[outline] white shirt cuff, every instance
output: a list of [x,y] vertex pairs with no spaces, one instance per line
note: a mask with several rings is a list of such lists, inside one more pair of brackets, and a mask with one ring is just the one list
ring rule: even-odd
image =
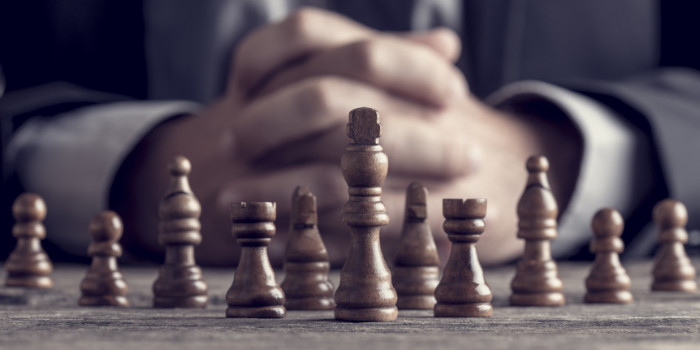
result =
[[158,102],[130,101],[86,107],[50,118],[35,118],[28,121],[16,132],[7,149],[7,166],[16,172],[26,190],[37,193],[43,197],[48,207],[46,219],[47,237],[69,253],[84,255],[90,240],[87,227],[93,216],[106,208],[112,180],[124,159],[137,143],[156,125],[165,119],[181,114],[196,112],[198,104],[181,101],[166,101]]
[[[523,81],[507,85],[488,98],[488,103],[496,107],[507,106],[517,112],[517,105],[535,100],[551,103],[564,113],[561,117],[568,117],[578,128],[583,138],[583,149],[580,170],[577,183],[565,212],[561,213],[559,225],[559,237],[552,242],[552,254],[557,257],[564,257],[574,253],[591,239],[590,221],[597,210],[606,207],[611,207],[620,211],[623,217],[627,217],[645,194],[649,184],[640,184],[634,174],[649,161],[645,156],[649,151],[649,144],[644,134],[628,122],[603,105],[587,97],[554,85],[537,81]],[[517,99],[516,106],[511,102]]]

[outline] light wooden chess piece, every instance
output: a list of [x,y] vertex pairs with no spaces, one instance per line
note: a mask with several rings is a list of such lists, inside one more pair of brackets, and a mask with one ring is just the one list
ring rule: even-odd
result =
[[443,199],[443,210],[445,221],[443,227],[453,245],[440,282],[435,291],[437,303],[434,308],[434,316],[439,317],[489,317],[493,315],[491,289],[485,281],[483,272],[477,256],[475,245],[484,231],[487,204],[486,199]]
[[285,278],[281,285],[286,298],[285,307],[289,310],[329,310],[334,308],[335,304],[333,297],[334,287],[328,278],[330,267],[328,254],[318,229],[318,222],[316,198],[306,186],[299,186],[295,189],[292,199],[292,204],[290,232],[286,247],[284,264]]
[[529,174],[526,187],[517,205],[517,211],[519,220],[517,237],[525,240],[525,246],[523,255],[517,265],[516,275],[511,283],[512,293],[510,299],[511,306],[559,306],[564,304],[563,284],[558,275],[556,262],[551,258],[550,241],[557,237],[557,224],[558,206],[550,188],[546,173],[549,169],[549,164],[546,158],[542,156],[533,156],[528,159],[526,166]]
[[40,241],[46,237],[46,231],[42,222],[45,218],[47,212],[45,203],[41,197],[32,193],[24,193],[17,198],[11,208],[16,222],[11,233],[17,240],[17,244],[5,263],[7,274],[5,285],[9,287],[40,288],[51,288],[54,284],[50,276],[52,269],[52,264],[48,256],[43,249]]
[[592,268],[585,282],[587,290],[583,300],[587,303],[629,303],[633,301],[633,297],[629,290],[630,286],[630,279],[620,261],[618,255],[624,251],[624,242],[620,239],[624,226],[624,221],[619,212],[611,208],[606,208],[598,211],[592,219],[592,228],[594,236],[590,244],[590,251],[596,255]]
[[336,319],[347,321],[392,321],[397,318],[398,310],[396,306],[397,296],[391,281],[391,274],[382,254],[380,243],[380,227],[389,223],[389,218],[381,198],[381,187],[386,177],[388,169],[388,159],[377,139],[382,135],[378,112],[369,108],[359,108],[350,111],[347,134],[353,141],[347,147],[341,159],[341,167],[344,178],[348,185],[349,200],[345,205],[341,219],[350,228],[351,244],[346,261],[341,271],[340,282],[335,294],[336,307],[334,313]]
[[435,289],[439,282],[439,268],[440,262],[434,239],[429,225],[427,221],[427,189],[418,182],[412,182],[407,189],[406,196],[405,215],[401,235],[393,262],[392,273],[392,281],[398,296],[397,305],[398,309],[432,309],[436,303],[435,296]]
[[271,266],[267,252],[267,247],[277,231],[274,222],[276,215],[276,204],[271,202],[241,202],[232,204],[231,214],[232,224],[232,232],[241,248],[241,254],[233,282],[226,295],[227,306],[226,317],[235,318],[283,318],[286,314],[284,292],[276,282],[274,272]]
[[199,219],[201,212],[201,205],[191,190],[187,177],[191,170],[191,164],[187,158],[178,155],[170,164],[171,183],[168,192],[161,202],[159,208],[159,242],[165,246],[165,262],[159,270],[158,277],[153,285],[154,300],[153,305],[158,308],[201,308],[206,307],[208,299],[207,293],[208,287],[202,276],[201,268],[195,262],[194,246],[200,244],[202,239],[200,232],[201,227]]
[[88,255],[92,257],[92,263],[80,285],[81,295],[78,303],[82,306],[111,306],[128,307],[129,303],[125,296],[127,292],[127,286],[117,266],[117,257],[122,256],[122,248],[118,242],[123,232],[122,221],[114,211],[105,211],[98,214],[92,221],[89,229],[92,241],[88,249]]
[[696,271],[685,250],[684,245],[688,240],[688,234],[685,228],[688,220],[687,208],[681,202],[671,199],[665,199],[654,206],[653,213],[653,219],[659,230],[657,239],[660,245],[654,260],[653,277],[653,283],[651,287],[652,291],[666,291],[693,292],[697,290]]

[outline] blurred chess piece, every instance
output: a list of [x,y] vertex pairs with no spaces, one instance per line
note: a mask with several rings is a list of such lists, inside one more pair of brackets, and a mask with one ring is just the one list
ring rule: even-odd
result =
[[487,205],[486,199],[443,199],[443,211],[445,219],[443,227],[453,245],[441,280],[435,291],[437,303],[434,308],[434,316],[439,317],[489,317],[493,314],[491,289],[485,281],[483,272],[477,256],[475,245],[485,230],[485,220]]
[[511,306],[559,306],[564,304],[563,284],[558,275],[557,265],[551,256],[550,241],[557,237],[557,224],[558,206],[550,188],[546,173],[549,169],[549,162],[544,156],[532,156],[527,160],[526,167],[529,174],[526,187],[517,205],[517,211],[519,220],[517,237],[525,240],[525,246],[523,255],[517,265],[516,274],[511,284],[512,293],[510,299]]
[[92,257],[92,263],[80,285],[82,295],[79,300],[79,306],[113,306],[128,307],[129,303],[125,296],[127,292],[127,285],[118,269],[117,260],[122,254],[122,248],[118,242],[123,232],[122,221],[114,211],[102,211],[92,221],[89,229],[92,241],[88,249],[88,255]]
[[654,260],[653,275],[654,279],[651,287],[652,291],[668,291],[693,292],[697,290],[696,271],[686,253],[684,245],[688,240],[688,234],[685,228],[688,220],[688,214],[684,203],[671,199],[666,199],[654,205],[653,214],[653,219],[659,230],[657,240],[660,245]]
[[435,295],[435,289],[439,282],[439,268],[440,262],[435,242],[427,220],[427,189],[418,182],[412,182],[407,189],[404,221],[401,234],[392,269],[392,281],[398,296],[397,305],[398,309],[433,309],[436,302]]
[[240,202],[232,204],[231,214],[232,226],[232,232],[241,248],[240,259],[235,274],[233,282],[226,295],[227,306],[226,317],[235,318],[281,318],[286,315],[285,302],[285,295],[282,289],[277,283],[268,256],[267,247],[277,231],[274,222],[276,218],[276,203],[270,202]]
[[171,178],[170,188],[160,204],[159,209],[159,242],[165,246],[165,262],[159,270],[158,276],[153,285],[154,300],[153,305],[157,308],[201,308],[206,307],[208,299],[207,293],[208,287],[202,276],[201,268],[195,262],[194,246],[200,244],[202,239],[200,232],[201,227],[199,219],[201,212],[201,205],[191,190],[187,177],[191,170],[191,164],[187,158],[180,156],[174,158],[169,167]]
[[286,298],[285,307],[289,310],[330,310],[334,308],[335,304],[333,297],[334,287],[328,278],[330,268],[329,257],[318,228],[318,223],[316,198],[306,186],[298,186],[293,193],[290,229],[290,234],[286,246],[284,264],[285,278],[281,285]]
[[607,208],[597,211],[592,220],[592,228],[594,236],[590,244],[590,252],[596,254],[590,273],[585,282],[587,291],[583,300],[587,303],[629,303],[633,301],[633,297],[629,290],[631,281],[619,259],[619,254],[624,251],[624,242],[620,239],[624,226],[624,221],[619,212],[611,208]]
[[46,231],[42,222],[46,216],[47,209],[44,201],[40,196],[30,193],[24,193],[17,198],[11,208],[16,222],[11,233],[17,240],[17,244],[5,263],[7,274],[5,285],[9,287],[40,288],[51,288],[53,283],[50,277],[52,270],[52,264],[48,256],[43,249],[40,241],[46,237]]

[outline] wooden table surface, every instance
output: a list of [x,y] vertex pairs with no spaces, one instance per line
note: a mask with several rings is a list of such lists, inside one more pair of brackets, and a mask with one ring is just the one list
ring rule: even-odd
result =
[[[78,307],[79,285],[87,266],[69,265],[56,265],[53,276],[55,288],[45,292],[0,288],[0,349],[162,349],[185,348],[228,349],[312,349],[316,348],[355,349],[384,348],[390,349],[449,348],[478,349],[652,349],[700,349],[700,293],[649,293],[651,264],[644,262],[625,264],[633,281],[632,290],[636,299],[632,305],[586,305],[581,300],[584,293],[583,280],[587,274],[588,264],[560,263],[560,274],[565,283],[566,305],[558,308],[525,308],[508,306],[509,283],[514,273],[514,266],[486,270],[486,278],[494,291],[494,314],[493,318],[449,319],[432,317],[432,311],[400,311],[398,321],[385,323],[348,323],[334,321],[332,312],[289,312],[285,319],[228,319],[224,317],[225,303],[224,296],[233,278],[233,270],[205,269],[204,276],[209,285],[210,304],[207,309],[152,309],[150,286],[156,275],[156,267],[121,267],[130,289],[128,297],[133,307],[127,309]],[[337,286],[338,272],[331,276]],[[4,282],[5,273],[3,268],[0,277]]]

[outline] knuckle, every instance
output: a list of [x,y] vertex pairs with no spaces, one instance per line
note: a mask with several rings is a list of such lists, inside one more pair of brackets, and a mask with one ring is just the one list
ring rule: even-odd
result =
[[354,43],[351,47],[349,60],[355,67],[356,72],[365,76],[371,77],[382,71],[382,45],[376,40],[364,40]]
[[324,115],[333,110],[333,106],[335,99],[335,91],[337,87],[337,83],[335,79],[328,77],[318,77],[305,80],[297,98],[297,100],[301,107],[301,110],[310,116],[315,115]]
[[282,23],[283,33],[286,33],[290,37],[306,37],[313,33],[315,24],[318,23],[321,18],[321,11],[313,8],[302,8],[293,13]]

